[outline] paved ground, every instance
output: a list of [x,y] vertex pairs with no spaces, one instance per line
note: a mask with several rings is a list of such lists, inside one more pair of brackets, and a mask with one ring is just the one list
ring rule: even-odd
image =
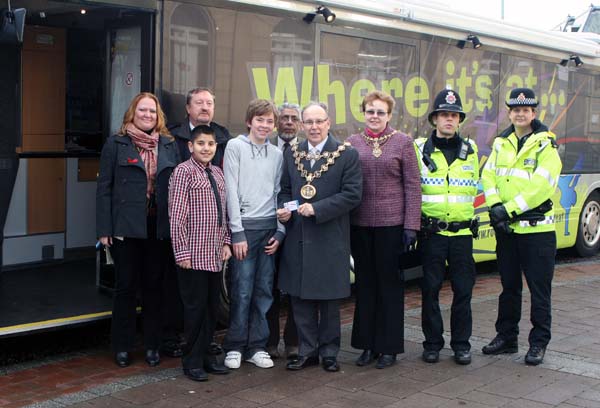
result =
[[[479,278],[473,297],[474,326],[472,339],[474,356],[471,366],[458,366],[453,362],[451,350],[444,349],[440,363],[432,365],[421,362],[420,300],[418,290],[409,291],[406,297],[405,352],[394,367],[383,370],[356,367],[353,363],[359,352],[349,346],[352,307],[348,304],[344,310],[343,343],[340,358],[342,369],[339,373],[326,373],[319,367],[312,367],[296,373],[286,371],[283,362],[277,360],[275,368],[266,371],[243,363],[242,368],[227,376],[219,377],[212,376],[208,383],[195,383],[183,377],[178,360],[165,359],[158,368],[151,369],[141,362],[141,352],[136,356],[137,363],[125,369],[118,369],[107,351],[59,357],[53,360],[3,368],[0,375],[0,407],[130,407],[139,406],[162,407],[255,407],[259,406],[288,408],[315,407],[482,407],[600,407],[600,261],[561,265],[556,268],[553,293],[553,337],[543,365],[531,368],[522,363],[527,347],[529,301],[525,295],[520,352],[514,355],[484,356],[479,350],[492,337],[500,286],[497,276],[492,275]],[[446,286],[441,297],[444,308],[445,324],[448,328],[450,292]]]

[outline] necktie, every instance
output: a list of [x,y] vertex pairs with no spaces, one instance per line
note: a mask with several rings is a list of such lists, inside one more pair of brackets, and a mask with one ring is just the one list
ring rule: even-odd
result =
[[[319,154],[319,150],[316,148],[311,148],[310,153],[315,156]],[[313,159],[310,161],[311,165],[311,169],[314,165],[316,160],[314,159]]]
[[290,144],[289,142],[285,142],[283,145],[283,153],[285,154],[290,148]]
[[222,225],[222,217],[223,219],[222,213],[222,209],[220,197],[217,184],[215,179],[210,168],[206,167],[205,169],[215,197],[217,207],[218,217],[218,224],[220,228]]

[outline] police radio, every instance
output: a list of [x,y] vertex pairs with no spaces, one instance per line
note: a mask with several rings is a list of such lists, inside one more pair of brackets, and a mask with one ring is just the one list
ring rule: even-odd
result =
[[459,159],[465,161],[467,158],[470,145],[468,142],[463,139],[461,141],[461,145],[460,150],[458,156]]

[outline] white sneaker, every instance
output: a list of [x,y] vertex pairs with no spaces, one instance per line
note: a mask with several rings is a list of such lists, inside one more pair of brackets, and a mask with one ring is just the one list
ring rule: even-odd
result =
[[246,361],[255,365],[260,368],[270,368],[274,366],[274,364],[269,354],[265,351],[257,351],[251,358],[247,359],[246,360]]
[[226,355],[224,362],[225,366],[231,369],[236,369],[240,368],[241,364],[242,354],[238,351],[229,351]]

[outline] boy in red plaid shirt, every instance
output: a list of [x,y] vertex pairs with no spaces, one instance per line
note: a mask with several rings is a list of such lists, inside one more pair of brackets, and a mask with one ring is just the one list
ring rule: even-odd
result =
[[[189,378],[196,381],[205,381],[209,378],[205,369],[208,363],[205,354],[208,345],[214,334],[219,297],[223,262],[231,258],[230,237],[226,214],[226,200],[224,176],[220,168],[211,164],[217,145],[214,132],[210,127],[202,125],[193,129],[188,145],[191,155],[190,159],[177,166],[172,175],[169,188],[169,212],[172,244],[177,268],[180,292],[184,307],[184,332],[187,343],[182,358],[183,373]],[[218,374],[228,374],[226,367],[214,372],[214,365],[209,365],[211,372]]]

